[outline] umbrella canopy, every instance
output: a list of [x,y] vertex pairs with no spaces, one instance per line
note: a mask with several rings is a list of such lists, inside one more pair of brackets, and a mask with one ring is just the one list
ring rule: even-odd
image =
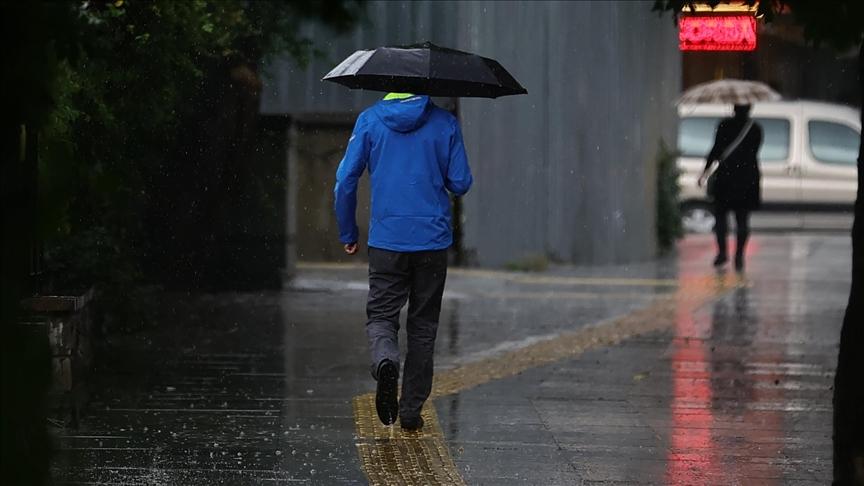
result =
[[429,42],[417,45],[398,47],[382,47],[372,50],[358,50],[324,76],[323,81],[330,81],[355,89],[391,92],[404,92],[434,96],[459,97],[477,97],[496,98],[502,96],[528,93],[497,61],[462,51],[437,46]]
[[723,79],[697,85],[686,91],[678,98],[678,104],[698,104],[705,103],[728,104],[751,104],[756,102],[775,101],[780,100],[781,96],[764,83],[753,81],[730,79]]

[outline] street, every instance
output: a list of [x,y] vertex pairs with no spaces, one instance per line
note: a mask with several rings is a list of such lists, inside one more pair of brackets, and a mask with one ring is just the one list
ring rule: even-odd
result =
[[632,266],[554,267],[541,274],[450,268],[438,336],[433,397],[423,411],[427,424],[419,434],[382,426],[375,415],[365,338],[366,268],[360,264],[302,264],[290,288],[281,292],[245,294],[165,295],[157,311],[162,320],[155,330],[109,338],[94,374],[91,400],[77,430],[58,429],[54,474],[62,484],[543,484],[828,484],[831,476],[831,397],[840,327],[850,288],[850,238],[842,233],[762,234],[752,237],[745,276],[715,272],[710,265],[714,249],[711,235],[687,236],[676,256]]

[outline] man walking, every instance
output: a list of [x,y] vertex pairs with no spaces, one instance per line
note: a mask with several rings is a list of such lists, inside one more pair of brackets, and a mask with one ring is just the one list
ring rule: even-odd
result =
[[[431,391],[433,375],[433,353],[447,268],[447,250],[452,244],[449,192],[459,196],[466,194],[473,182],[458,122],[452,114],[434,105],[427,96],[392,93],[359,115],[336,175],[335,206],[341,241],[350,256],[358,250],[358,230],[356,222],[356,191],[359,178],[368,168],[371,184],[371,216],[369,228],[369,289],[366,330],[372,359],[372,375],[377,380],[376,411],[384,425],[394,424],[398,416],[402,429],[415,430],[424,426],[420,412]],[[401,399],[397,402],[400,355],[398,345],[399,313],[408,301],[407,330],[407,351],[404,364]]]

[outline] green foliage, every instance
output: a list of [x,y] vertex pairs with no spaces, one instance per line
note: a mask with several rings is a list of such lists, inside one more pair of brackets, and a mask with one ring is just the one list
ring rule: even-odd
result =
[[677,151],[670,150],[665,141],[661,140],[658,149],[656,158],[657,164],[657,211],[656,216],[657,240],[658,248],[663,252],[670,250],[678,239],[683,236],[683,230],[679,199],[680,191],[678,180],[680,173],[676,163],[678,155]]
[[25,123],[38,126],[43,123],[57,107],[55,100],[59,90],[58,77],[59,62],[66,59],[77,59],[80,21],[72,4],[65,2],[28,1],[23,2],[0,2],[0,32],[4,66],[3,73],[0,77],[0,121],[4,125]]
[[163,195],[165,174],[190,159],[176,156],[180,148],[195,147],[185,130],[206,111],[219,112],[214,106],[225,92],[211,93],[214,77],[225,76],[225,66],[243,66],[252,86],[257,82],[257,66],[268,54],[287,53],[303,64],[315,53],[311,42],[301,35],[301,23],[318,22],[339,32],[351,27],[362,14],[361,0],[304,1],[188,0],[99,0],[58,2],[35,0],[0,4],[7,67],[3,74],[1,119],[4,129],[25,123],[39,134],[39,224],[45,247],[46,283],[49,291],[75,290],[97,283],[121,295],[142,279],[142,263],[147,261],[145,240],[146,214]]
[[132,285],[139,275],[133,261],[127,258],[122,245],[110,229],[103,226],[97,226],[80,230],[63,245],[53,245],[46,252],[47,269],[50,276],[62,278],[63,283],[77,283],[80,287],[62,288],[66,292],[79,293],[87,290],[87,285],[96,282],[108,282],[125,289]]

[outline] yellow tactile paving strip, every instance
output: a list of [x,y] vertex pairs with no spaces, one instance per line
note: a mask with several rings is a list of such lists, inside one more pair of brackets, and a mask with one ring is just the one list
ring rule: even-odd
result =
[[447,272],[468,277],[491,278],[515,283],[549,285],[587,285],[610,286],[640,286],[663,287],[677,287],[678,281],[674,279],[619,278],[601,277],[573,277],[549,275],[537,275],[489,270],[465,269],[454,269]]
[[[691,312],[733,288],[746,284],[732,277],[717,279],[703,277],[678,281],[678,290],[656,300],[652,305],[624,316],[564,334],[495,356],[437,373],[433,387],[432,398],[458,393],[494,380],[510,377],[529,369],[576,356],[588,350],[615,345],[629,338],[669,328],[674,325],[677,313]],[[422,413],[426,424],[421,432],[404,433],[399,426],[386,427],[381,424],[375,411],[374,394],[355,396],[353,403],[358,452],[363,470],[371,485],[465,485],[456,467],[442,433],[432,401],[427,402]]]
[[371,485],[465,485],[452,459],[440,428],[434,406],[428,402],[421,413],[426,425],[418,432],[405,432],[398,425],[387,427],[380,423],[375,410],[374,394],[370,393],[355,397],[353,401],[355,424],[358,439],[357,446],[363,470]]
[[[575,285],[618,286],[636,287],[641,286],[676,288],[679,283],[676,279],[621,278],[599,277],[574,277],[550,275],[536,275],[524,273],[501,271],[458,268],[449,268],[448,274],[478,278],[493,278],[497,280],[525,284],[550,285]],[[363,270],[367,268],[366,264],[352,263],[302,262],[297,264],[297,269],[314,270],[331,270],[348,269]]]

